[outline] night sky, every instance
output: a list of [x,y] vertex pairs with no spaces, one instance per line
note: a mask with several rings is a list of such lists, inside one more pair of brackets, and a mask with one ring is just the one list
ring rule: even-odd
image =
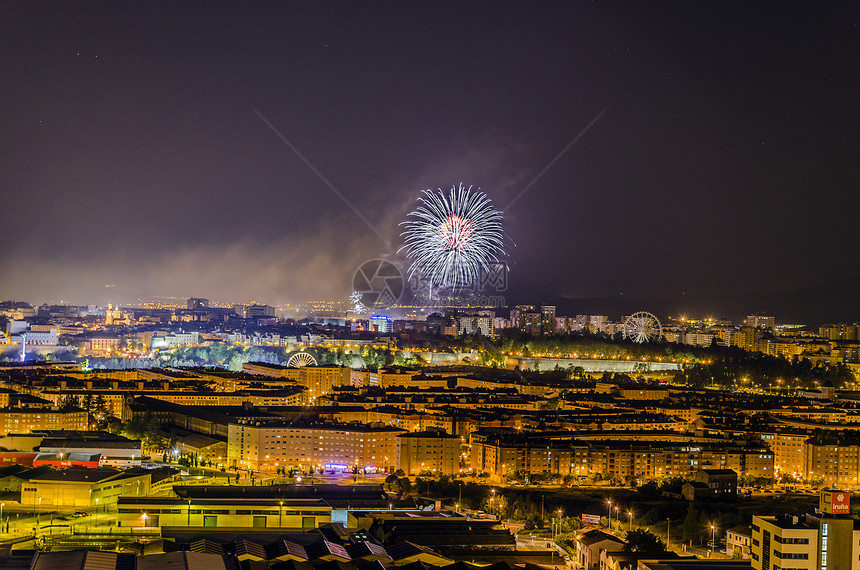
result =
[[[860,185],[860,7],[857,3],[637,2],[335,2],[7,2],[0,3],[0,186],[3,216],[0,297],[34,302],[127,302],[151,296],[197,296],[226,301],[299,302],[316,298],[347,299],[354,269],[371,257],[398,260],[399,223],[414,207],[420,190],[464,183],[479,186],[504,211],[511,263],[508,303],[558,303],[561,312],[587,310],[717,311],[720,317],[765,310],[782,319],[843,320],[860,318],[857,290],[860,219],[855,194]],[[535,177],[604,110],[604,114],[535,182]],[[352,203],[372,228],[336,193]]]

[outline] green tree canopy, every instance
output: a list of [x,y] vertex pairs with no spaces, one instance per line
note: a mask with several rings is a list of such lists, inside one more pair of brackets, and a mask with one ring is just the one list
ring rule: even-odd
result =
[[663,540],[659,536],[648,530],[643,528],[639,528],[631,531],[626,534],[626,542],[622,549],[626,552],[661,552],[666,550],[666,546]]

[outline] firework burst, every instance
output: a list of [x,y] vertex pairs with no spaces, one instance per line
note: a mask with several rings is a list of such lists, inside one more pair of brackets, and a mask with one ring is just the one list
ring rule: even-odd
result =
[[409,271],[410,278],[417,270],[437,287],[464,288],[474,283],[482,271],[487,271],[489,263],[498,261],[498,255],[504,255],[503,240],[502,213],[494,208],[491,200],[483,193],[461,184],[452,187],[446,195],[440,188],[435,191],[425,190],[417,209],[409,214],[410,219],[401,223],[405,228],[402,235],[406,244],[401,248],[412,261]]

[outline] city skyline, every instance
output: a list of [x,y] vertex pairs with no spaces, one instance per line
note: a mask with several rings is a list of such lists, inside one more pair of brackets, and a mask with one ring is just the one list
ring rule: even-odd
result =
[[554,303],[568,312],[741,315],[761,310],[810,323],[858,319],[857,271],[842,249],[860,239],[849,205],[858,180],[856,125],[856,6],[785,7],[777,14],[756,6],[666,4],[546,5],[537,10],[524,4],[403,6],[399,4],[302,6],[273,4],[244,7],[174,5],[50,4],[4,4],[0,92],[5,128],[0,140],[0,183],[7,212],[0,285],[4,297],[32,302],[126,303],[139,297],[195,295],[279,304],[314,298],[347,299],[354,271],[369,258],[403,262],[399,227],[423,190],[463,183],[481,188],[504,213],[510,269],[506,303]]

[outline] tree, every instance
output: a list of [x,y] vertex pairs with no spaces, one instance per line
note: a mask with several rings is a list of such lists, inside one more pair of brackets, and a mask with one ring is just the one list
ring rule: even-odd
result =
[[58,402],[59,406],[62,411],[66,411],[77,408],[81,407],[77,396],[69,394],[61,397]]
[[643,528],[639,528],[628,532],[626,536],[626,542],[623,547],[624,552],[662,552],[666,550],[666,546],[663,540],[659,536],[648,530]]
[[107,404],[105,399],[102,394],[98,394],[95,398],[93,403],[94,411],[95,412],[103,415],[107,414]]
[[682,524],[682,540],[687,541],[695,539],[701,540],[702,531],[704,526],[699,511],[695,508],[692,502],[688,506],[687,514]]

